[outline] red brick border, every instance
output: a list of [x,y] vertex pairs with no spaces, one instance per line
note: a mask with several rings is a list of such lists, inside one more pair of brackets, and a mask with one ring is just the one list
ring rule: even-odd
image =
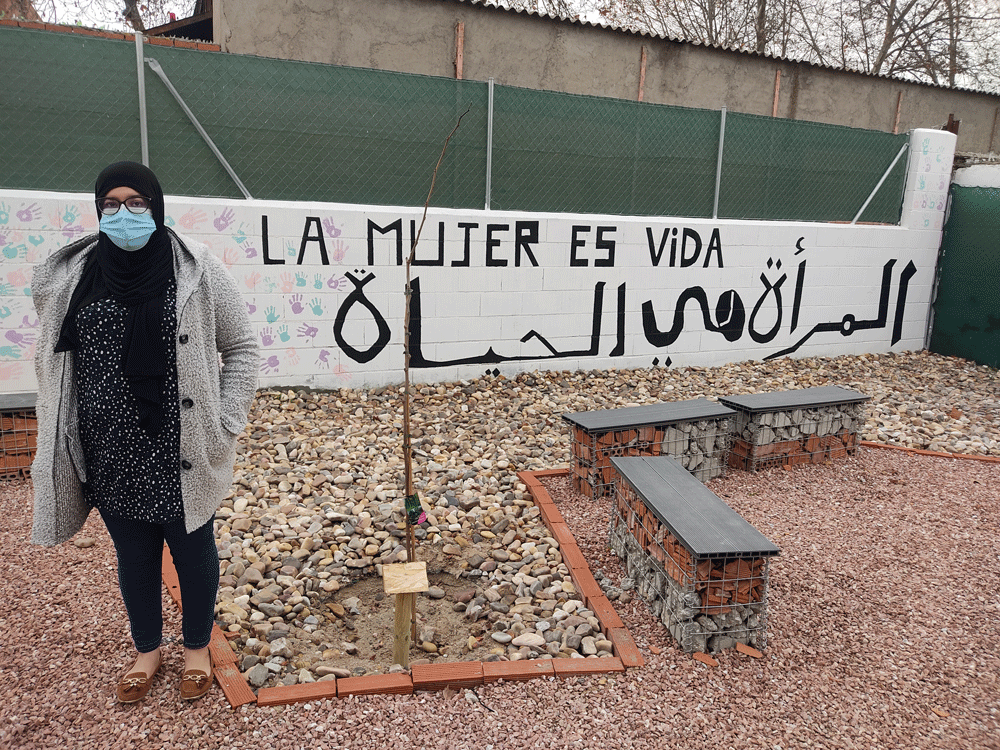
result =
[[[588,565],[574,538],[538,477],[565,476],[567,469],[534,472],[519,472],[518,476],[528,488],[551,534],[559,543],[561,553],[579,594],[601,623],[605,635],[612,643],[615,656],[583,659],[537,659],[502,662],[448,662],[413,666],[410,673],[371,675],[260,689],[256,697],[237,667],[236,656],[220,628],[215,624],[210,646],[216,678],[233,708],[255,702],[261,706],[275,706],[328,698],[380,694],[410,694],[417,690],[440,690],[450,687],[472,687],[501,680],[520,681],[549,676],[567,677],[622,672],[627,668],[643,667],[645,662],[631,635],[590,572]],[[181,606],[179,583],[169,550],[164,546],[162,578],[179,610]]]
[[964,460],[970,460],[994,463],[1000,463],[1000,456],[986,456],[974,454],[963,454],[933,451],[870,441],[862,441],[858,444],[863,447],[901,451],[915,455],[922,455],[934,457]]

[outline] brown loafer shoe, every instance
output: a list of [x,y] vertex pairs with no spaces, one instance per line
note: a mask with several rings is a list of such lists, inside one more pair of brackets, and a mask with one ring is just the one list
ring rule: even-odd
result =
[[156,667],[150,675],[143,672],[132,672],[125,675],[118,682],[116,693],[117,702],[126,704],[133,703],[143,700],[149,692],[154,678],[162,662],[162,656]]
[[205,695],[211,687],[213,682],[213,674],[211,671],[207,674],[201,670],[188,670],[183,673],[180,690],[182,700],[195,700]]

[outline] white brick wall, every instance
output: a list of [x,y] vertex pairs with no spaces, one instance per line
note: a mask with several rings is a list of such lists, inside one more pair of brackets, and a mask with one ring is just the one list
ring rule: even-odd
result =
[[[662,366],[711,365],[788,353],[796,357],[913,349],[923,347],[955,138],[939,131],[913,131],[901,226],[856,226],[818,223],[719,221],[663,217],[585,216],[442,210],[430,211],[416,257],[437,259],[440,221],[444,227],[444,265],[413,267],[412,276],[419,285],[420,315],[413,320],[413,381],[426,382],[474,376],[496,369],[508,375],[524,370]],[[396,263],[395,235],[373,232],[374,264],[368,265],[369,220],[384,228],[401,218],[404,258],[410,247],[410,221],[419,225],[422,209],[167,197],[167,217],[177,230],[206,243],[231,268],[247,303],[262,346],[261,385],[374,386],[402,381],[405,270]],[[33,392],[33,327],[37,323],[30,298],[31,267],[68,241],[97,230],[91,195],[0,190],[0,393]],[[516,222],[537,222],[538,242],[529,243],[537,268],[523,249],[516,265]],[[682,295],[689,296],[676,339],[664,346]],[[742,305],[743,319],[718,317],[719,300]],[[615,227],[602,235],[614,244],[614,266],[605,265],[610,251],[596,247],[599,227]],[[597,351],[591,355],[595,294],[601,294]],[[684,229],[688,229],[687,259],[694,257],[694,235],[703,243],[696,261],[682,268]],[[644,308],[650,309],[661,337],[644,335]],[[469,231],[469,265],[464,266],[465,233],[462,222],[479,224]],[[578,231],[577,265],[571,265],[574,226],[592,228]],[[707,251],[714,231],[721,242],[721,268],[717,250]],[[509,225],[491,232],[498,245],[487,248],[488,225]],[[379,341],[378,317],[389,326],[388,340]],[[698,295],[704,294],[710,325],[705,325]],[[653,260],[666,230],[667,241],[657,264]],[[671,239],[676,235],[675,264],[670,267]],[[731,320],[731,337],[715,329]],[[886,297],[885,318],[878,316],[881,297]],[[619,288],[624,285],[624,305],[619,310]],[[486,266],[488,257],[507,264]],[[883,288],[883,268],[892,265]],[[647,227],[655,240],[651,253]],[[898,304],[905,286],[905,306]]]

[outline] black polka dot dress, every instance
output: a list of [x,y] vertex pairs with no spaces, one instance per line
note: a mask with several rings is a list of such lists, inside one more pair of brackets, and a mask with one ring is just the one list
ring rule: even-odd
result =
[[[179,463],[180,423],[175,345],[176,321],[174,313],[164,316],[162,330],[167,352],[167,376],[164,383],[163,429],[153,437],[140,427],[138,405],[123,372],[123,359],[126,306],[108,297],[78,311],[77,321],[80,343],[74,356],[79,421],[87,474],[84,492],[89,504],[115,517],[160,524],[183,518]],[[164,308],[170,311],[176,310],[176,283],[171,280]]]

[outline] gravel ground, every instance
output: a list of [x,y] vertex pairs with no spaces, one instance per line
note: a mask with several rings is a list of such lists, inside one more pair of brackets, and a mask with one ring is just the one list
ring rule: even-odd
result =
[[[500,684],[467,691],[326,701],[281,708],[230,708],[218,688],[194,706],[181,703],[176,691],[183,656],[176,641],[166,647],[166,664],[145,704],[118,707],[112,699],[115,680],[131,657],[125,614],[117,591],[113,548],[99,520],[91,519],[81,535],[94,538],[94,546],[30,547],[30,487],[25,482],[0,484],[0,665],[0,748],[310,748],[320,745],[371,750],[403,744],[445,748],[660,748],[673,745],[684,748],[1000,748],[1000,662],[995,645],[1000,637],[1000,491],[1000,465],[863,448],[855,458],[833,464],[751,475],[733,472],[709,486],[783,550],[771,568],[769,644],[761,661],[727,650],[712,669],[679,652],[639,599],[616,605],[648,663],[626,675]],[[533,424],[526,454],[508,451],[512,469],[553,467],[566,461],[562,411],[609,407],[669,397],[683,398],[836,383],[875,395],[865,437],[922,447],[936,440],[952,452],[1000,453],[1000,388],[995,370],[925,354],[748,364],[708,370],[535,374],[518,398],[539,392],[532,414],[511,413]],[[607,548],[607,504],[581,500],[558,478],[546,483],[593,567],[618,583],[624,572]],[[165,597],[168,636],[179,636],[179,616]],[[348,418],[368,394],[341,393]],[[473,429],[477,410],[457,411],[456,426]],[[471,384],[496,395],[518,381]]]

